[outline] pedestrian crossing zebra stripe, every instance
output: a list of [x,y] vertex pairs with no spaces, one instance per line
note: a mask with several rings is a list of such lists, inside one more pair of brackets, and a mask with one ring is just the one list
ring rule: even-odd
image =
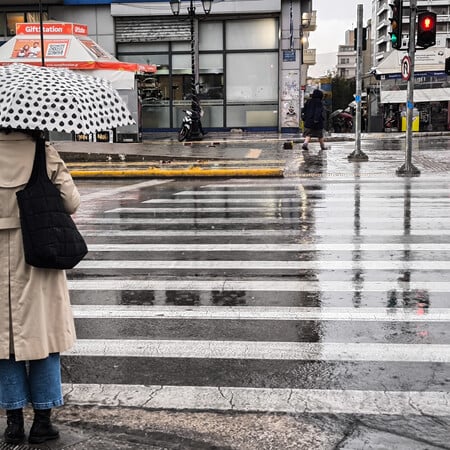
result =
[[[293,181],[293,179],[277,181],[272,181],[262,180],[258,182],[251,180],[244,182],[240,180],[235,182],[231,181],[226,184],[218,182],[202,185],[198,191],[191,192],[199,192],[200,190],[230,190],[238,188],[269,188],[290,187],[293,189],[298,189],[307,188],[312,185],[317,186],[319,183],[327,189],[332,190],[347,189],[353,186],[369,187],[373,186],[377,189],[382,189],[391,186],[396,189],[406,188],[411,189],[417,187],[421,189],[423,185],[428,186],[440,186],[434,189],[448,189],[450,186],[447,175],[442,177],[422,178],[417,178],[413,180],[409,180],[380,177],[369,177],[358,180],[354,178],[349,178],[312,180],[305,180],[299,177],[298,180]],[[190,191],[180,191],[184,193]]]
[[155,409],[198,410],[287,413],[298,414],[357,414],[415,416],[450,416],[450,393],[429,391],[402,391],[332,390],[272,388],[231,387],[225,386],[181,386],[101,384],[76,384],[64,383],[63,388],[65,403],[75,405],[92,405],[130,407]]
[[[291,212],[304,211],[304,205],[292,206],[280,206],[277,201],[268,200],[264,206],[243,206],[205,207],[158,207],[154,208],[138,207],[126,207],[116,208],[105,211],[105,214],[119,213],[138,214],[160,214],[175,213],[179,214],[198,213],[210,213],[253,212],[258,212],[263,215],[270,211]],[[364,204],[358,207],[358,210],[384,212],[390,218],[404,217],[404,212],[403,205],[394,205],[378,204],[374,206],[368,206]],[[356,208],[350,203],[345,208],[341,205],[333,204],[314,209],[314,213],[316,217],[323,214],[328,216],[336,210],[341,214],[345,211],[352,211]],[[441,211],[427,211],[422,213],[428,218],[437,216],[441,218],[450,217],[450,211],[445,214]],[[420,211],[414,214],[414,218],[419,216]],[[410,208],[415,208],[413,203]]]
[[141,357],[146,358],[220,359],[271,360],[347,361],[406,362],[441,363],[450,363],[450,345],[438,344],[395,344],[373,343],[332,343],[326,342],[312,343],[256,341],[176,340],[98,339],[79,339],[73,348],[63,354],[73,356]]
[[[397,189],[388,190],[380,189],[366,189],[364,186],[357,190],[357,184],[349,185],[348,189],[342,189],[330,190],[326,189],[314,190],[309,190],[308,187],[303,185],[294,189],[285,190],[281,189],[264,190],[258,189],[253,190],[245,189],[233,189],[234,187],[222,190],[183,191],[172,194],[177,197],[187,197],[200,200],[198,197],[212,197],[217,196],[225,198],[232,196],[248,196],[257,197],[264,196],[270,198],[277,196],[286,196],[294,198],[304,198],[310,200],[315,200],[315,196],[326,196],[326,198],[316,200],[323,200],[336,201],[342,196],[353,198],[353,194],[357,193],[363,196],[365,201],[372,199],[383,199],[384,201],[395,200],[403,200],[406,195],[412,199],[417,200],[428,198],[435,193],[435,201],[444,201],[449,199],[442,196],[448,196],[450,188],[446,189],[424,189],[418,188],[405,191],[404,187],[401,186]],[[396,195],[396,197],[385,198],[384,195]],[[143,203],[152,203],[152,200],[147,200]]]
[[349,251],[438,251],[442,252],[450,251],[450,244],[442,243],[377,243],[373,244],[363,243],[326,243],[304,244],[222,244],[215,243],[207,244],[195,244],[187,243],[185,244],[90,244],[88,250],[98,252],[110,251],[123,252],[175,252],[179,251],[190,252],[310,252],[319,251],[326,252]]
[[[265,237],[297,237],[304,236],[305,232],[300,230],[294,230],[284,229],[276,230],[262,229],[226,230],[191,230],[189,229],[181,230],[111,230],[101,229],[103,230],[82,230],[83,237],[130,237],[134,236],[147,237],[207,237],[211,236],[256,237],[260,236]],[[371,237],[385,236],[390,237],[404,237],[425,236],[429,237],[434,236],[450,236],[450,230],[439,229],[427,230],[413,230],[406,235],[404,230],[363,230],[358,230],[358,235],[362,237],[370,236]],[[351,229],[336,230],[330,229],[320,231],[320,237],[324,236],[355,237],[355,231]]]
[[137,190],[171,182],[172,180],[149,180],[151,181],[146,181],[129,185],[113,188],[101,189],[103,190],[92,192],[82,194],[82,201],[85,202],[95,200],[103,197],[114,198],[118,194],[126,192],[133,190]]
[[450,322],[450,308],[419,308],[408,310],[401,308],[392,308],[364,307],[358,308],[338,307],[276,307],[266,306],[262,307],[214,306],[163,306],[159,305],[151,306],[116,305],[71,305],[75,319],[178,319],[201,320],[260,320],[283,321],[307,321],[311,320],[324,321],[354,321],[377,322]]
[[241,280],[223,279],[201,280],[158,279],[146,280],[124,279],[101,279],[68,280],[68,288],[73,291],[100,291],[104,290],[119,291],[125,290],[150,291],[213,291],[224,292],[235,291],[252,292],[256,291],[269,292],[381,292],[385,293],[392,290],[408,291],[419,290],[425,290],[430,293],[439,292],[450,293],[450,282],[408,282],[394,281],[390,282],[364,281],[301,281],[279,280]]
[[[266,204],[274,200],[277,204],[284,203],[291,204],[295,202],[299,203],[306,202],[317,207],[326,205],[328,207],[338,203],[340,208],[344,203],[354,203],[354,196],[347,193],[345,197],[341,198],[330,198],[327,194],[325,198],[312,198],[308,197],[304,199],[298,195],[293,196],[281,195],[276,191],[271,195],[260,198],[256,197],[245,197],[231,198],[226,194],[217,198],[205,197],[198,198],[197,196],[182,198],[175,198],[153,199],[142,202],[145,205],[172,204],[184,204],[188,203],[203,204],[230,204],[261,203]],[[374,197],[364,197],[363,204],[380,203],[394,206],[403,205],[405,199],[402,195],[397,198],[391,198],[387,199],[383,197],[378,198]],[[412,205],[419,203],[446,203],[450,202],[448,198],[413,197],[411,200]]]
[[77,265],[75,270],[86,269],[159,269],[178,270],[182,269],[197,270],[201,269],[216,270],[229,270],[233,269],[240,270],[318,270],[322,271],[353,270],[372,270],[385,271],[396,270],[446,271],[450,270],[450,261],[427,260],[395,261],[388,260],[376,261],[361,260],[357,261],[347,260],[326,260],[300,261],[278,260],[274,261],[262,260],[84,260]]
[[[237,224],[241,225],[260,224],[278,224],[283,225],[316,224],[328,223],[330,219],[329,215],[321,217],[304,218],[300,216],[296,218],[264,217],[255,217],[247,218],[233,217],[225,218],[221,217],[201,218],[136,218],[93,217],[79,214],[76,218],[77,224],[84,225],[102,224],[103,225],[174,225],[196,225],[201,224],[214,226],[221,225],[228,225]],[[431,227],[435,229],[448,228],[449,219],[445,217],[440,219],[432,217],[415,217],[411,228],[413,230],[421,226],[427,229]],[[391,228],[396,226],[403,230],[403,223],[390,217],[378,217],[360,220],[365,226],[373,228],[373,225],[381,224],[387,225]],[[351,217],[333,216],[333,224],[353,224],[355,218]]]

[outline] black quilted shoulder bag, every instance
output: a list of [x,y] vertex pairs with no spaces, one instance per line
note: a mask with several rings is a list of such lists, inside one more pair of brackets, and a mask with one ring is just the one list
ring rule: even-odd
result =
[[36,142],[36,149],[33,166],[32,173],[28,182],[24,189],[16,193],[20,214],[20,219],[25,257],[26,262],[34,267],[56,269],[71,269],[82,260],[88,251],[87,246],[70,215],[65,211],[63,202],[58,189],[48,177],[46,166],[45,140],[40,138]]

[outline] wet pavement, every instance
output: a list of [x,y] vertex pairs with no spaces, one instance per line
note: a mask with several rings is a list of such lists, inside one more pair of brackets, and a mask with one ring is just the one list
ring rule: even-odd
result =
[[[75,218],[88,242],[89,254],[68,276],[78,337],[76,347],[62,357],[66,406],[55,411],[55,417],[63,432],[61,440],[40,448],[104,449],[393,449],[450,449],[450,329],[450,263],[450,136],[432,135],[415,138],[413,162],[422,171],[419,178],[396,177],[395,171],[404,161],[404,140],[398,136],[365,136],[361,144],[370,161],[350,164],[346,157],[355,149],[352,139],[328,138],[329,150],[320,152],[315,141],[305,153],[297,136],[252,136],[239,140],[214,136],[214,148],[203,142],[196,144],[202,152],[211,151],[211,160],[171,140],[146,144],[145,164],[166,165],[177,158],[177,165],[201,161],[208,165],[264,166],[264,161],[283,169],[284,177],[206,178],[78,179],[83,204]],[[115,159],[101,148],[97,153],[96,167],[109,167]],[[72,153],[64,153],[74,169],[81,166]],[[126,170],[128,154],[118,163]],[[286,141],[292,141],[292,149],[283,148]]]

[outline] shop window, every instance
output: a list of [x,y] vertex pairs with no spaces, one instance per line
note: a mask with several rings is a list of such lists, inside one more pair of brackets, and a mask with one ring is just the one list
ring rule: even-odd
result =
[[4,37],[5,35],[6,37],[6,18],[4,13],[0,13],[0,36]]
[[16,24],[19,23],[24,23],[25,21],[25,17],[24,13],[6,13],[6,17],[7,33],[8,36],[14,36],[16,33]]
[[[35,23],[40,22],[40,17],[39,12],[27,12],[26,15],[26,22],[28,22]],[[47,12],[43,12],[42,15],[42,20],[44,21],[48,21],[48,14]]]
[[248,103],[264,101],[277,101],[278,97],[278,52],[270,52],[265,53],[257,53],[227,54],[227,101],[232,102]]
[[269,19],[247,20],[232,20],[226,23],[226,50],[237,50],[268,49],[278,49],[278,38],[279,34],[278,29],[278,21],[275,19]]
[[199,29],[199,50],[204,51],[223,50],[223,27],[222,22],[213,22],[207,21],[205,22],[200,22]]

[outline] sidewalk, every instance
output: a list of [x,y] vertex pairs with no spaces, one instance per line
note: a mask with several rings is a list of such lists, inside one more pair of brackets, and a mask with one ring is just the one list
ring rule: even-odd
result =
[[[303,154],[301,147],[303,140],[300,134],[254,133],[231,133],[209,133],[204,140],[190,143],[178,143],[175,133],[154,134],[146,137],[143,143],[119,144],[60,141],[53,143],[67,164],[74,178],[102,178],[189,177],[282,177],[302,174],[308,177],[312,174],[353,173],[353,165],[347,161],[347,157],[354,149],[354,133],[326,136],[328,151],[318,154],[319,144],[313,141],[310,146],[311,151],[307,155]],[[362,149],[369,157],[369,162],[361,164],[361,169],[375,173],[388,170],[391,174],[397,167],[391,167],[386,163],[394,161],[399,165],[404,161],[404,154],[396,147],[404,145],[405,133],[363,133],[361,137]],[[450,169],[442,158],[442,152],[436,155],[414,152],[413,156],[418,164],[442,172]],[[442,142],[450,142],[450,132],[414,134],[414,144],[426,148],[422,143],[432,142],[442,146]]]

